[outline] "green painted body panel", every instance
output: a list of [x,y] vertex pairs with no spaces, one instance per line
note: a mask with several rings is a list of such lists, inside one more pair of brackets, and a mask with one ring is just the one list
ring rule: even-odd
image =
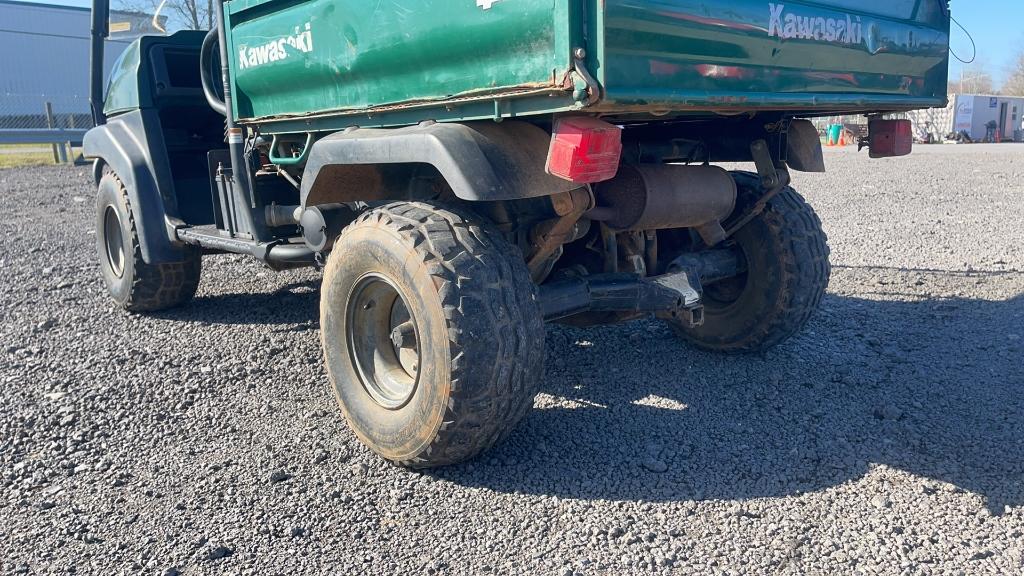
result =
[[[235,118],[269,133],[339,130],[348,126],[398,126],[426,120],[457,121],[580,112],[653,120],[677,115],[705,115],[743,111],[785,111],[804,116],[842,112],[894,111],[945,105],[950,20],[941,0],[508,0],[231,0],[225,4]],[[587,103],[580,95],[587,71],[600,87],[598,100]],[[575,47],[586,48],[583,75],[573,72]]]
[[226,4],[236,116],[241,119],[299,115],[329,111],[355,110],[420,101],[433,101],[478,95],[560,91],[570,65],[568,4],[563,0],[516,0],[497,3],[486,11],[473,0],[392,0],[385,2],[358,0],[235,0]]
[[938,0],[922,0],[919,8],[917,0],[803,1],[730,0],[717,2],[694,0],[606,0],[603,18],[603,47],[598,75],[607,92],[602,107],[618,110],[642,106],[678,110],[740,108],[856,109],[861,107],[898,108],[945,104],[948,63],[948,19],[942,13]]
[[104,113],[108,117],[140,107],[140,84],[139,80],[140,58],[140,45],[142,40],[138,39],[132,42],[125,50],[114,64],[110,76],[104,101]]
[[[193,53],[198,67],[198,54],[205,32],[188,30],[177,32],[168,36],[143,36],[131,42],[112,67],[104,100],[104,113],[109,117],[133,110],[154,106],[154,84],[167,77],[166,71],[157,67],[154,62],[164,63],[161,58],[150,58],[151,50],[156,49],[177,53]],[[165,101],[175,98],[188,101],[193,95],[187,92],[168,95],[166,88],[161,96]]]

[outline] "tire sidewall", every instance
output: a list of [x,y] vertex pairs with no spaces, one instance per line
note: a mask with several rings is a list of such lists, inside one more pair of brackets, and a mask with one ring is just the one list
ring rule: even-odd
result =
[[736,233],[735,240],[743,255],[747,268],[745,284],[739,297],[734,301],[724,305],[714,302],[705,302],[705,325],[691,329],[703,341],[711,341],[728,346],[734,340],[756,330],[760,324],[770,321],[773,312],[783,307],[780,300],[786,289],[784,263],[781,258],[787,247],[782,245],[782,240],[764,220],[775,216],[768,211]]
[[[383,226],[362,226],[347,232],[334,247],[334,252],[344,257],[331,258],[325,271],[321,310],[321,332],[327,369],[336,397],[351,428],[362,441],[388,460],[399,462],[413,459],[428,449],[441,427],[451,393],[451,374],[448,326],[439,294],[428,287],[435,287],[434,279],[409,242],[397,233]],[[355,369],[348,341],[348,301],[356,284],[370,273],[379,274],[390,280],[403,298],[417,326],[420,359],[416,388],[410,401],[401,408],[393,410],[379,405],[368,393]]]
[[[119,305],[125,306],[130,299],[133,279],[135,275],[135,265],[134,250],[130,225],[130,215],[124,201],[122,187],[119,181],[110,173],[103,176],[98,186],[95,237],[101,274],[109,293]],[[105,215],[108,207],[112,207],[116,212],[120,226],[123,254],[123,273],[119,276],[110,265],[106,245],[106,236]]]

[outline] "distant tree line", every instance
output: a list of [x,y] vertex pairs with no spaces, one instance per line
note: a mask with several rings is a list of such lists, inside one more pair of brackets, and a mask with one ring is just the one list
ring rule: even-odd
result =
[[183,29],[190,30],[208,30],[214,26],[216,13],[213,0],[111,0],[111,8],[117,10],[123,10],[154,15],[158,13],[168,18],[168,33]]
[[1021,50],[1017,55],[1011,68],[1010,74],[1000,90],[1002,94],[1014,96],[1024,96],[1024,50]]
[[1002,85],[997,87],[986,61],[979,58],[973,63],[963,66],[960,76],[951,76],[949,80],[949,92],[960,94],[994,94],[1010,96],[1024,96],[1024,48],[1017,53],[1007,72],[1006,78]]

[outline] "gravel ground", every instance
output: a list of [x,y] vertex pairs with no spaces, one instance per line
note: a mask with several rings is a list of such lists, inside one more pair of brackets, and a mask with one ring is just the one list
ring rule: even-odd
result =
[[2,573],[161,574],[647,574],[1021,574],[1024,561],[1024,146],[979,146],[919,148],[909,159],[868,161],[865,154],[829,150],[829,175],[795,175],[796,184],[819,210],[831,237],[836,268],[828,297],[806,333],[765,356],[729,358],[688,350],[654,320],[592,330],[548,328],[549,366],[536,408],[508,443],[470,464],[425,474],[400,470],[373,457],[348,430],[328,390],[317,343],[318,276],[314,271],[276,275],[239,256],[209,257],[198,299],[187,308],[146,318],[116,311],[103,293],[94,259],[93,195],[86,168],[0,170],[0,474]]

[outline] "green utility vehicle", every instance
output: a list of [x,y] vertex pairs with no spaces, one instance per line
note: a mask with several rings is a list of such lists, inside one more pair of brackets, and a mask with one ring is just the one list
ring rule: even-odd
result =
[[[463,461],[503,440],[531,407],[544,369],[544,321],[596,326],[656,314],[693,346],[727,353],[765,350],[798,332],[818,306],[830,278],[829,250],[818,217],[790,184],[789,170],[824,171],[819,135],[808,118],[839,114],[867,114],[870,134],[860,142],[877,158],[910,153],[911,126],[884,114],[945,105],[950,17],[947,0],[268,0],[215,0],[215,30],[140,38],[118,60],[104,91],[103,42],[108,26],[108,0],[97,0],[93,10],[92,103],[96,126],[84,138],[98,188],[97,243],[103,276],[116,303],[133,313],[184,305],[196,292],[204,254],[250,254],[275,270],[322,267],[321,334],[327,370],[343,412],[359,439],[384,458],[407,467],[431,467]],[[727,172],[717,163],[750,162],[751,172]]]

